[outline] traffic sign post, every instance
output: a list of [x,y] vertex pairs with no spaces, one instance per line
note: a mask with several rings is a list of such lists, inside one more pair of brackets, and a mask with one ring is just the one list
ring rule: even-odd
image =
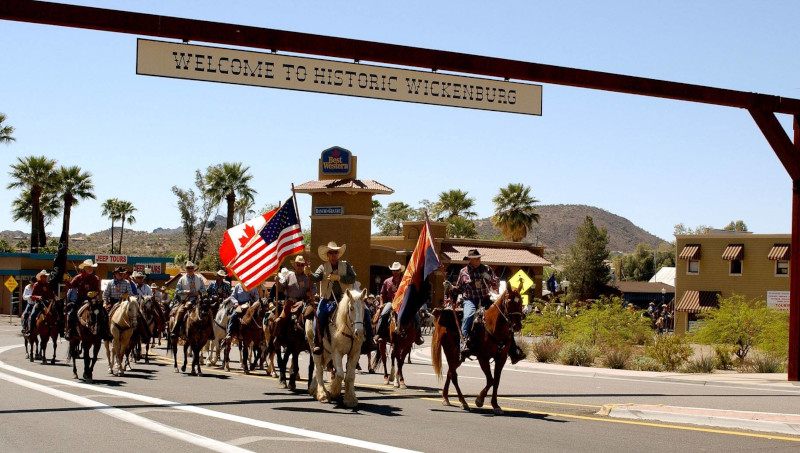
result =
[[13,293],[13,292],[18,286],[18,282],[14,278],[13,276],[9,276],[9,278],[5,281],[4,285],[9,291]]
[[533,281],[524,271],[520,269],[508,282],[513,288],[519,287],[520,283],[522,284],[521,293],[522,293],[523,305],[525,306],[529,304],[529,299],[528,295],[524,293],[534,285]]

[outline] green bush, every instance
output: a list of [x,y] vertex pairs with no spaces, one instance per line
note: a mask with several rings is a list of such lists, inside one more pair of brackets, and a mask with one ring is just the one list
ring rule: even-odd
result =
[[532,355],[537,362],[550,363],[557,361],[562,346],[560,343],[549,338],[544,339],[544,340],[532,343],[531,348]]
[[540,314],[529,314],[523,322],[523,334],[528,335],[532,334],[534,335],[551,336],[556,339],[560,337],[564,330],[565,324],[570,320],[562,313],[557,313],[555,305],[551,304],[546,306],[542,309]]
[[662,365],[666,370],[671,371],[675,370],[685,363],[692,353],[691,347],[686,342],[683,336],[677,335],[658,335],[652,345],[646,348],[646,355],[652,358]]
[[734,367],[734,363],[732,355],[732,349],[730,345],[714,345],[715,365],[716,368],[722,370],[729,370]]
[[741,369],[742,372],[761,373],[780,373],[786,371],[784,358],[769,354],[755,354],[752,358],[743,362]]
[[632,312],[624,308],[622,300],[617,297],[607,297],[603,296],[586,309],[580,311],[579,315],[571,319],[569,323],[565,324],[563,338],[566,341],[575,343],[580,342],[605,348],[629,346],[633,344],[641,344],[647,341],[652,335],[648,320],[642,317],[640,312]]
[[688,362],[682,371],[688,373],[713,373],[716,367],[716,360],[714,356],[701,355],[701,356],[694,359]]
[[579,343],[568,343],[562,347],[559,355],[561,363],[566,365],[577,366],[592,366],[597,355],[597,349],[590,345]]
[[664,370],[664,367],[659,362],[652,358],[647,356],[639,355],[632,358],[629,363],[629,367],[631,370],[644,371],[654,371],[659,372]]
[[603,366],[607,368],[616,369],[625,369],[631,357],[631,347],[623,346],[621,347],[612,347],[607,351],[602,360]]

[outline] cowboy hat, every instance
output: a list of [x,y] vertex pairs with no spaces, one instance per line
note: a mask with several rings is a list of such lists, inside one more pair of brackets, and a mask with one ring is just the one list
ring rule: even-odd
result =
[[118,273],[123,274],[127,273],[127,269],[125,267],[119,266],[112,271],[112,273]]
[[88,259],[84,261],[79,265],[78,266],[79,269],[83,269],[84,267],[88,267],[97,268],[95,267],[99,266],[90,259]]
[[226,272],[223,270],[218,270],[216,273],[216,275],[223,278],[227,276],[227,272]]
[[157,285],[154,283],[153,283],[148,286],[152,289],[150,290],[154,290],[158,289]]
[[306,264],[306,262],[302,255],[297,255],[295,259],[293,261],[294,264]]
[[166,286],[162,285],[159,289],[160,291],[164,291],[166,290]]
[[131,275],[131,277],[135,279],[136,278],[143,278],[144,276],[144,274],[138,271],[134,271]]
[[476,259],[481,258],[482,255],[481,255],[477,249],[470,249],[467,254],[463,259],[463,260]]
[[36,273],[36,277],[37,281],[41,276],[49,276],[49,273],[45,270],[41,270],[37,275]]
[[187,260],[184,267],[187,269],[196,269],[197,266],[192,262],[188,260]]
[[404,269],[404,267],[401,263],[397,262],[393,262],[391,266],[388,268],[392,271],[401,271],[401,273]]
[[318,247],[318,254],[323,261],[328,261],[327,253],[330,251],[338,251],[340,258],[345,252],[346,248],[346,244],[343,244],[339,247],[335,241],[331,241],[326,245],[322,245]]

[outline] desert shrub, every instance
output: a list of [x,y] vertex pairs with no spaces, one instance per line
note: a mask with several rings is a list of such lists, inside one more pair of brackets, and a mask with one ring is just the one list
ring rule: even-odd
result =
[[633,344],[644,344],[652,334],[648,320],[642,317],[640,313],[632,312],[624,308],[621,298],[604,296],[583,310],[566,325],[562,336],[565,341],[576,343],[585,343],[606,348],[629,346]]
[[658,335],[653,344],[646,348],[646,355],[654,359],[662,365],[667,371],[674,371],[684,363],[691,356],[692,352],[691,348],[686,342],[683,336],[677,335]]
[[623,346],[621,347],[613,347],[607,350],[602,360],[603,366],[607,368],[616,369],[625,369],[631,357],[631,347]]
[[555,305],[551,304],[546,306],[542,309],[540,314],[529,314],[523,322],[523,334],[530,335],[528,334],[547,336],[551,336],[556,339],[560,337],[564,330],[565,324],[571,320],[566,317],[564,313],[557,313]]
[[690,373],[713,373],[716,367],[716,360],[714,356],[702,355],[689,361],[686,365],[682,370],[683,372]]
[[769,354],[754,354],[752,357],[742,362],[741,369],[742,372],[760,373],[780,373],[785,371],[785,363],[784,358]]
[[544,339],[544,340],[532,343],[531,348],[532,355],[537,362],[550,363],[557,361],[561,347],[560,343],[549,338]]
[[559,355],[561,363],[566,365],[579,366],[592,366],[598,354],[596,348],[588,344],[576,343],[568,343],[562,347]]
[[732,355],[732,349],[730,345],[714,345],[715,367],[721,370],[729,370],[734,367],[734,363]]
[[652,358],[647,356],[639,355],[632,358],[629,363],[629,369],[640,371],[655,371],[659,372],[664,370],[664,367],[659,362]]

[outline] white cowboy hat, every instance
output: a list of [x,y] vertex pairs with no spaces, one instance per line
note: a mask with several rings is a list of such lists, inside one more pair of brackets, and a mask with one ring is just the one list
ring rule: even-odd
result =
[[154,283],[150,284],[149,287],[153,290],[159,289],[158,288],[158,286]]
[[188,260],[187,260],[184,267],[187,269],[196,269],[197,266],[192,262]]
[[134,271],[131,275],[131,278],[137,278],[144,277],[144,274],[138,271]]
[[327,245],[323,245],[318,247],[318,254],[323,261],[328,261],[327,253],[330,251],[338,251],[340,258],[345,252],[346,248],[346,244],[343,244],[339,247],[335,241],[330,241]]
[[227,272],[226,272],[223,270],[218,270],[216,273],[216,275],[223,278],[227,276]]
[[401,263],[397,262],[393,262],[391,266],[388,268],[392,271],[401,271],[401,273],[404,269],[404,267]]
[[302,255],[297,255],[295,259],[294,258],[293,263],[298,264],[306,264],[306,262]]
[[82,268],[88,267],[97,268],[95,267],[99,266],[90,259],[88,259],[84,261],[79,265],[78,266],[79,269],[84,269]]
[[49,276],[49,273],[45,270],[41,270],[36,276],[37,281],[41,276]]

